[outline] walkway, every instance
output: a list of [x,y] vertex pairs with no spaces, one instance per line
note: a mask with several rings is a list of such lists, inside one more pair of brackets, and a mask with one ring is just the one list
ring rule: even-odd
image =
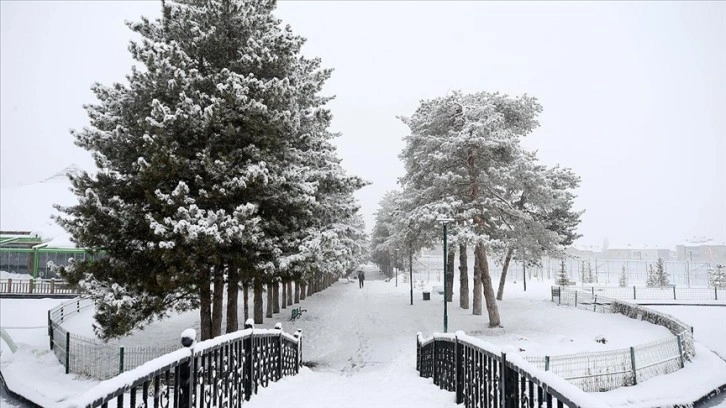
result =
[[[307,299],[304,304],[307,311],[295,324],[295,328],[302,328],[304,333],[303,358],[311,368],[302,370],[300,375],[284,379],[261,392],[250,401],[249,407],[269,407],[289,405],[292,400],[297,407],[366,407],[415,407],[419,408],[456,407],[453,394],[439,390],[427,379],[421,379],[415,369],[415,333],[420,330],[428,334],[441,330],[440,303],[431,301],[425,303],[416,297],[414,306],[409,305],[409,292],[404,290],[407,286],[399,276],[398,289],[393,281],[385,282],[383,275],[368,270],[364,288],[360,290],[357,279],[351,283],[334,285],[323,293]],[[430,313],[421,313],[421,308],[430,309]]]

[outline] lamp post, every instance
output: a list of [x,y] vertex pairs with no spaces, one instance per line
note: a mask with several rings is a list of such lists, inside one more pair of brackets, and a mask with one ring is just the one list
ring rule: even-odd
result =
[[413,305],[413,286],[412,265],[412,251],[413,250],[409,249],[409,271],[410,291],[410,305]]
[[523,276],[523,283],[524,291],[528,290],[527,289],[526,276],[526,257],[524,247],[522,250],[522,256]]
[[397,286],[397,268],[396,263],[397,265],[398,248],[393,251],[395,252],[394,261],[394,265],[395,283],[396,288]]
[[448,328],[447,295],[447,268],[448,264],[447,259],[447,227],[448,223],[455,221],[451,218],[445,218],[441,217],[436,219],[443,224],[443,263],[444,271],[443,275],[444,285],[444,294],[443,298],[444,304],[443,321],[444,329],[444,333],[446,333]]

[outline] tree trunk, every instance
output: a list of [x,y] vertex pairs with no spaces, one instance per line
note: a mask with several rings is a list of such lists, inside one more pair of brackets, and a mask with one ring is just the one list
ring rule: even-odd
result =
[[203,282],[200,287],[200,340],[206,340],[212,338],[212,334],[211,297],[211,292],[209,282]]
[[510,263],[513,253],[513,247],[509,247],[507,250],[502,268],[502,272],[499,283],[496,299],[498,300],[502,300],[506,277]]
[[460,256],[459,262],[460,280],[460,307],[463,309],[469,309],[469,290],[468,283],[467,246],[464,244],[460,244],[459,248]]
[[287,306],[287,297],[286,284],[284,281],[279,284],[279,286],[281,290],[281,308],[286,310]]
[[260,279],[256,278],[253,283],[254,309],[254,324],[262,324],[264,320],[263,317],[263,294],[262,296],[263,289],[263,285]]
[[452,302],[453,298],[454,269],[455,261],[455,256],[456,250],[454,245],[448,246],[447,263],[447,291],[446,295],[447,299],[447,302]]
[[239,327],[238,324],[238,308],[239,278],[238,271],[231,267],[228,274],[227,293],[227,300],[226,333],[231,333],[237,331]]
[[307,290],[307,285],[306,281],[301,279],[297,282],[300,284],[301,291],[300,289],[300,299],[303,300],[306,298]]
[[274,284],[272,283],[268,283],[267,286],[267,296],[266,313],[266,317],[268,318],[272,318],[273,316],[273,310],[274,294],[273,296]]
[[224,302],[224,277],[220,267],[220,270],[215,271],[214,288],[212,296],[213,305],[212,314],[212,338],[222,335],[223,300]]
[[293,302],[292,285],[292,281],[290,280],[286,282],[287,294],[287,304],[288,306],[292,306]]
[[273,313],[278,314],[276,313],[280,313],[280,303],[279,288],[279,284],[280,283],[276,282],[272,284],[273,302]]
[[243,312],[244,322],[246,322],[249,318],[249,283],[244,281],[243,286]]
[[301,292],[300,287],[300,281],[298,280],[295,281],[294,300],[295,305],[296,304],[300,302],[300,296]]
[[474,248],[474,271],[472,293],[472,311],[473,315],[482,315],[482,273],[479,261],[479,258],[476,253],[478,244],[476,244]]
[[486,255],[486,248],[484,244],[480,243],[477,245],[476,256],[478,257],[481,271],[481,278],[483,291],[489,318],[489,327],[499,327],[501,323],[492,283],[491,277],[489,271]]

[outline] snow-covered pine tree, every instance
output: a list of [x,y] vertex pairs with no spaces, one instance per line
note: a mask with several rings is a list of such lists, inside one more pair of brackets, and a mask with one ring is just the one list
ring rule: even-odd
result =
[[560,269],[558,272],[555,283],[560,286],[566,286],[569,282],[569,277],[566,268],[564,259],[562,259],[561,262]]
[[[485,297],[490,326],[499,326],[500,320],[487,260],[487,252],[492,251],[512,252],[523,246],[528,257],[536,260],[538,251],[549,250],[565,241],[565,232],[575,233],[567,223],[577,224],[580,215],[570,210],[573,197],[570,191],[579,181],[571,171],[557,168],[549,169],[535,163],[535,154],[524,151],[520,145],[520,140],[538,126],[537,117],[542,108],[534,98],[526,96],[513,98],[495,93],[480,92],[469,94],[454,92],[444,97],[422,102],[412,117],[401,119],[410,127],[411,135],[406,137],[406,145],[400,156],[405,162],[406,174],[401,180],[404,192],[417,206],[433,209],[437,213],[461,221],[458,234],[466,237],[465,242],[474,246],[474,255],[479,261],[474,271],[473,302],[472,312],[480,315],[482,310],[482,290]],[[519,236],[529,237],[526,242],[516,242]]]
[[629,274],[625,266],[623,266],[621,270],[621,272],[619,276],[619,285],[620,287],[624,287],[628,286]]
[[654,279],[655,279],[654,283],[656,287],[664,287],[669,285],[669,279],[666,271],[665,270],[664,262],[663,258],[659,257],[656,262],[656,265],[654,273]]
[[655,273],[655,271],[653,268],[653,264],[648,264],[648,278],[645,282],[645,286],[649,288],[653,288],[658,286],[658,278]]
[[[281,273],[279,265],[305,237],[299,231],[315,235],[321,229],[314,218],[316,201],[331,192],[324,185],[332,171],[329,165],[308,165],[308,157],[333,157],[327,130],[331,116],[325,105],[328,99],[318,95],[331,70],[320,69],[320,60],[304,58],[299,51],[304,41],[272,15],[275,0],[169,0],[162,2],[163,18],[128,24],[143,39],[130,45],[131,54],[145,69],[133,68],[126,84],[94,85],[99,104],[87,106],[91,126],[74,132],[77,144],[93,153],[99,171],[94,175],[85,173],[71,178],[80,205],[62,209],[68,215],[58,220],[82,247],[103,248],[110,257],[80,266],[68,278],[79,283],[97,302],[98,335],[106,338],[125,333],[166,312],[200,307],[201,336],[204,340],[221,332],[221,305],[225,276],[234,294],[238,281],[253,286],[255,295],[255,320],[262,321],[261,285]],[[332,178],[330,184],[345,183],[348,191],[361,184],[358,179]]]
[[726,288],[726,267],[718,263],[716,266],[709,269],[709,285],[715,288],[722,289]]

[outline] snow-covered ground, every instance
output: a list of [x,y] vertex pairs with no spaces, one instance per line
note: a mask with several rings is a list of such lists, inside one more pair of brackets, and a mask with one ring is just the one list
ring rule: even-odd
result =
[[[303,359],[312,368],[304,368],[298,376],[287,378],[262,391],[252,399],[250,407],[280,406],[293,402],[298,406],[397,407],[415,407],[419,408],[455,406],[453,394],[441,391],[427,379],[418,378],[415,369],[415,333],[420,330],[426,337],[443,329],[443,297],[434,291],[430,301],[423,301],[420,288],[414,289],[414,306],[409,305],[409,284],[400,276],[397,288],[393,281],[385,282],[382,276],[369,270],[364,289],[359,289],[357,280],[350,283],[342,280],[323,292],[308,298],[300,305],[308,311],[293,324],[287,321],[290,312],[286,310],[262,326],[269,327],[282,320],[285,331],[304,330]],[[510,345],[533,355],[550,355],[621,348],[670,335],[664,328],[618,315],[593,313],[551,304],[548,283],[531,282],[526,293],[520,285],[508,285],[500,310],[504,328],[488,329],[486,316],[473,316],[470,310],[459,309],[457,296],[449,306],[449,332],[460,330],[499,346]],[[699,346],[695,361],[679,372],[649,380],[637,386],[592,395],[611,406],[632,407],[648,407],[672,401],[692,401],[716,386],[726,384],[726,364],[706,348],[721,350],[718,344],[723,342],[722,332],[708,329],[708,320],[694,321],[706,316],[716,320],[725,308],[702,308],[697,310],[719,309],[714,314],[693,312],[689,317],[675,315],[696,326],[696,339],[706,346]],[[19,387],[47,406],[54,406],[96,382],[62,374],[62,368],[48,350],[46,331],[40,329],[10,332],[20,347],[18,354],[10,356],[4,345],[1,361],[3,374]],[[2,325],[44,325],[47,309],[59,301],[1,299],[0,305]],[[195,313],[186,313],[155,324],[133,336],[148,344],[178,338],[183,328],[196,325]],[[87,314],[69,322],[74,331],[90,333],[91,315]],[[594,340],[602,335],[608,340],[605,345]]]

